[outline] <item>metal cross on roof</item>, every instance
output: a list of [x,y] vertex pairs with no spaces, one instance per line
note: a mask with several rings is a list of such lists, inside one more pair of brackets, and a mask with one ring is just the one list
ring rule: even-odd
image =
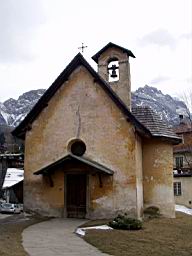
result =
[[82,53],[85,51],[83,50],[89,46],[84,46],[84,44],[83,42],[81,47],[78,47],[78,49],[80,49]]

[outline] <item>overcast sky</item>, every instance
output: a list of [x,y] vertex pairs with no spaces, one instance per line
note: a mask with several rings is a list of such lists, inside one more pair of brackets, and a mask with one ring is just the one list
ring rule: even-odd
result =
[[137,59],[131,59],[132,91],[136,90],[137,88],[146,84],[156,87],[166,93],[173,95],[178,95],[192,87],[192,0],[186,0],[98,0],[94,1],[86,0],[77,1],[51,0],[0,0],[0,83],[1,89],[0,98],[1,102],[11,97],[16,98],[23,93],[33,89],[48,88],[69,62],[78,52],[78,48],[83,41],[87,46],[84,56],[95,69],[96,66],[90,57],[93,55],[110,41],[129,49],[134,53]]

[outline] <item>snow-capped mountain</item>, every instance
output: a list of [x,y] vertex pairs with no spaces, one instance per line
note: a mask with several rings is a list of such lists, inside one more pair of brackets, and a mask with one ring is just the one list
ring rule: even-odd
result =
[[132,105],[135,106],[148,106],[152,108],[152,110],[159,114],[161,118],[165,120],[171,126],[178,124],[179,120],[179,115],[182,115],[188,117],[189,113],[189,111],[185,103],[179,99],[171,97],[170,95],[166,94],[166,95],[156,88],[146,85],[143,87],[141,87],[133,93],[132,94]]
[[[184,102],[178,99],[171,97],[170,95],[164,94],[159,90],[153,87],[145,85],[144,87],[140,87],[139,89],[132,93],[132,106],[148,106],[158,113],[163,119],[167,120],[170,125],[178,124],[179,120],[179,114],[186,115],[188,110]],[[43,88],[38,90],[33,90],[25,93],[20,96],[17,100],[12,98],[9,99],[3,103],[0,103],[0,125],[17,126],[23,119],[43,94],[45,91]]]
[[17,126],[24,118],[43,94],[45,91],[45,89],[39,89],[37,90],[32,90],[23,94],[16,100],[12,98],[8,99],[4,103],[0,103],[0,125],[2,125]]

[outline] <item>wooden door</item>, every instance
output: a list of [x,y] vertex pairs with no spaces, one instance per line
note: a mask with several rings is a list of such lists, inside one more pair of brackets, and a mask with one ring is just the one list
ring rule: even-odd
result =
[[85,218],[86,212],[86,175],[82,174],[68,174],[67,177],[66,191],[67,195],[67,217],[72,218]]

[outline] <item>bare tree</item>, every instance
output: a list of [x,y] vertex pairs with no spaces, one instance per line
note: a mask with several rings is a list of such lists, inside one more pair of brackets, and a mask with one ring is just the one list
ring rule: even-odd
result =
[[185,161],[187,164],[189,169],[192,170],[192,90],[187,90],[189,91],[184,92],[180,98],[184,101],[188,109],[187,110],[187,115],[185,119],[186,120],[183,120],[184,123],[183,128],[184,150],[183,154]]
[[181,98],[185,103],[188,109],[187,110],[187,116],[189,120],[189,121],[192,129],[192,90],[188,90],[184,92],[183,93],[181,97]]

